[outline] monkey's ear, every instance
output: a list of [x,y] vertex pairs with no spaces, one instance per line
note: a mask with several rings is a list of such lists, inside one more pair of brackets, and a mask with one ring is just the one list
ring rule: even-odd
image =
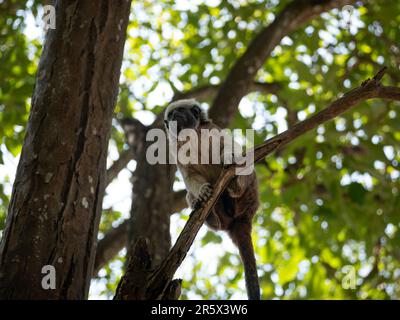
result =
[[168,125],[168,121],[166,120],[164,120],[164,123],[167,128],[170,127]]

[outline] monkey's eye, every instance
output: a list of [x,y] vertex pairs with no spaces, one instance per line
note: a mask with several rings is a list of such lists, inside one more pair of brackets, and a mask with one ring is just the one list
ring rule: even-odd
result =
[[199,107],[195,105],[195,107],[194,105],[191,109],[191,111],[195,117],[199,117],[199,116],[201,112],[200,108]]

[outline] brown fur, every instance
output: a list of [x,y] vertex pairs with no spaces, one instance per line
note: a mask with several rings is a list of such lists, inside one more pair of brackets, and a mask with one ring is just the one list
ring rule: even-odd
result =
[[[250,175],[237,176],[232,180],[227,189],[223,192],[206,221],[207,226],[215,230],[223,230],[227,232],[239,250],[244,265],[246,286],[249,299],[256,300],[260,300],[260,292],[257,273],[256,263],[251,236],[252,220],[256,212],[259,205],[258,194],[258,186],[254,170]],[[223,164],[193,164],[183,165],[178,162],[178,167],[184,178],[186,185],[195,186],[194,189],[199,189],[204,184],[214,185],[223,168]],[[200,144],[200,129],[221,129],[210,121],[202,121],[197,129]],[[190,206],[199,197],[188,190],[188,194],[187,199]],[[178,149],[184,142],[178,143]],[[211,149],[210,151],[210,160],[211,158]]]

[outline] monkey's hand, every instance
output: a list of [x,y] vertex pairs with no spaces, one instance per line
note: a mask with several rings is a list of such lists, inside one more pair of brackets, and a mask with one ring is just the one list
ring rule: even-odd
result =
[[203,183],[205,184],[201,185],[199,192],[199,196],[195,199],[192,202],[191,206],[193,209],[197,209],[202,207],[205,202],[211,197],[213,191],[212,187],[210,183]]

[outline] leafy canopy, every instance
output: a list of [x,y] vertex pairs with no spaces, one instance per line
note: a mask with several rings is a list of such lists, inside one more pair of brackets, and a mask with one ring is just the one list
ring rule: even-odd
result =
[[[301,298],[400,299],[400,215],[399,172],[400,110],[398,102],[371,101],[300,138],[278,152],[256,168],[259,180],[261,205],[255,224],[254,233],[263,298]],[[133,116],[149,124],[176,93],[223,82],[232,66],[258,32],[272,21],[289,1],[184,1],[151,0],[133,2],[119,95],[115,117]],[[343,11],[335,10],[324,14],[283,39],[258,73],[255,81],[279,83],[281,89],[275,94],[253,92],[243,98],[232,128],[256,128],[256,144],[287,128],[293,119],[301,120],[326,106],[328,102],[375,73],[381,64],[389,67],[386,84],[399,85],[400,44],[400,1],[382,1],[356,6],[350,18]],[[30,39],[26,17],[37,16],[37,1],[12,1],[1,2],[2,12],[0,23],[0,124],[0,229],[4,228],[4,219],[11,191],[10,172],[22,145],[36,69],[43,39]],[[245,298],[240,261],[232,245],[225,235],[203,230],[202,240],[195,243],[191,254],[181,267],[184,288],[182,298]],[[112,296],[122,271],[124,256],[123,252],[102,270],[94,283],[93,295]],[[100,229],[100,236],[128,214],[129,208],[119,209],[111,202],[111,209],[104,212]],[[121,127],[114,121],[110,158],[126,147]],[[183,226],[185,215],[172,217],[173,234],[177,233]],[[350,274],[356,277],[350,289],[345,284]],[[205,105],[211,102],[211,97],[204,101]]]

